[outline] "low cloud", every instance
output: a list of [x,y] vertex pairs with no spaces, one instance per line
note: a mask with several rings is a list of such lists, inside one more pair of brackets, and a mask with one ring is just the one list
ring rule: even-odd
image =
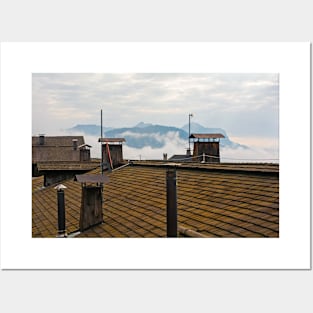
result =
[[244,145],[248,147],[248,149],[239,148],[233,149],[226,147],[221,147],[220,153],[222,162],[268,162],[279,163],[279,144],[278,139],[274,138],[266,137],[231,137],[231,139]]
[[[270,138],[253,138],[235,137],[236,141],[241,144],[248,146],[248,148],[237,147],[239,148],[220,147],[221,162],[233,162],[237,163],[252,162],[260,162],[279,163],[279,156],[278,141]],[[165,135],[149,134],[154,136],[164,143],[164,146],[160,148],[153,148],[149,146],[146,146],[142,148],[134,148],[127,145],[127,141],[123,146],[123,156],[125,160],[159,160],[163,159],[163,154],[166,153],[168,158],[176,154],[186,154],[186,150],[188,146],[188,142],[180,138],[178,132],[169,132]],[[98,141],[99,137],[95,136],[86,135],[82,133],[75,132],[75,135],[84,137],[86,143],[92,146],[91,151],[91,158],[101,158],[101,147]],[[74,135],[66,131],[59,131],[56,133],[45,135],[57,136]],[[146,136],[146,134],[135,134],[139,136]]]
[[183,140],[179,138],[179,132],[169,132],[165,135],[162,135],[162,137],[154,135],[157,138],[164,143],[164,146],[160,148],[153,148],[149,146],[146,146],[140,149],[127,146],[127,142],[124,146],[123,149],[124,158],[127,159],[147,160],[152,159],[163,159],[163,153],[167,154],[168,158],[175,154],[182,154],[186,153],[187,143]]
[[278,151],[275,149],[257,148],[253,147],[255,148],[250,148],[246,149],[240,148],[233,149],[229,148],[221,148],[220,153],[221,158],[221,162],[235,162],[244,163],[246,162],[277,163],[279,162],[279,158]]
[[[245,144],[248,148],[237,147],[239,148],[221,147],[220,150],[221,162],[262,162],[279,163],[278,141],[270,138],[247,138],[239,137],[241,138],[236,138],[240,144]],[[125,144],[123,148],[124,159],[148,160],[151,159],[163,159],[163,153],[167,153],[168,158],[175,154],[185,154],[187,149],[188,143],[180,138],[178,132],[168,132],[167,134],[162,136],[159,135],[156,137],[164,142],[164,146],[160,148],[154,148],[147,146],[139,149],[137,148],[130,147]]]

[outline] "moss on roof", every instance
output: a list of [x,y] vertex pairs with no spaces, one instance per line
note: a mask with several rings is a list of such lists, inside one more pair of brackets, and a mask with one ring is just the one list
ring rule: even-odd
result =
[[[279,188],[278,165],[267,166],[255,165],[246,166],[246,171],[237,172],[235,163],[225,171],[225,165],[220,165],[221,171],[216,164],[213,170],[199,165],[177,167],[178,224],[185,229],[189,229],[208,237],[279,237]],[[110,182],[104,187],[103,223],[84,232],[78,237],[166,237],[166,167],[162,167],[160,163],[153,163],[159,166],[143,166],[139,164],[116,170],[109,174]],[[51,186],[42,190],[38,188],[33,189],[33,233],[33,237],[55,237],[57,232],[57,214],[56,191]],[[79,221],[81,198],[81,185],[71,180],[63,183],[68,187],[65,191],[66,221],[68,233],[77,231],[79,227]]]

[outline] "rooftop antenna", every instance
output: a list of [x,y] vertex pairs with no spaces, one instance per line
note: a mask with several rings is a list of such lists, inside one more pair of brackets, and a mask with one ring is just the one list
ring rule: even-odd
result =
[[103,174],[103,161],[104,163],[103,156],[102,146],[103,130],[103,125],[102,112],[102,108],[101,110],[101,143],[100,147],[101,151],[101,174]]
[[189,113],[189,138],[188,136],[189,144],[189,150],[188,148],[189,154],[191,150],[190,149],[190,120],[192,116],[193,118],[193,113]]

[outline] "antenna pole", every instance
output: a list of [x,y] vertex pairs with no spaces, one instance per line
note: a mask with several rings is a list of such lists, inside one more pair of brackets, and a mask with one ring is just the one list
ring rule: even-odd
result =
[[190,153],[190,118],[194,116],[193,115],[192,113],[189,113],[189,135],[188,139],[189,145],[189,150],[188,150]]
[[101,150],[101,174],[103,174],[103,161],[104,163],[103,156],[102,145],[103,145],[102,141],[103,137],[103,125],[102,112],[102,108],[101,111],[101,138],[100,142],[101,140],[101,146],[100,144]]
[[189,143],[189,152],[190,150],[190,116],[191,116],[189,113],[189,133],[188,137]]
[[102,112],[102,108],[101,110],[101,140],[103,137],[103,123]]

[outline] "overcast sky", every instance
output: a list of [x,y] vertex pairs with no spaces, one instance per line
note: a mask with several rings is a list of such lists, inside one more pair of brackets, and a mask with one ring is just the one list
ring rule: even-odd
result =
[[103,122],[106,127],[131,127],[142,121],[148,123],[181,127],[188,123],[188,113],[194,113],[192,120],[206,127],[219,127],[224,129],[230,137],[254,137],[278,139],[279,85],[279,74],[180,74],[157,73],[149,74],[97,74],[33,74],[32,113],[33,118],[32,125],[33,136],[42,133],[49,135],[58,134],[60,130],[70,128],[78,124],[95,124],[100,125],[100,110],[103,109]]

